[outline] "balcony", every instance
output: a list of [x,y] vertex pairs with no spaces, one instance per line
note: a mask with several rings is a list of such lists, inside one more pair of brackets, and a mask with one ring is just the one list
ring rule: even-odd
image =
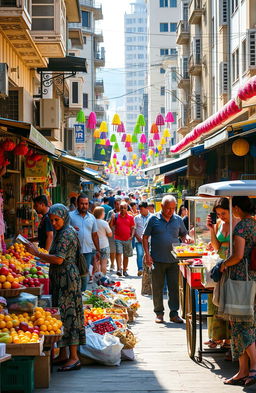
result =
[[191,114],[189,122],[190,127],[193,128],[199,124],[202,120],[202,109],[203,105],[201,99],[201,94],[195,94],[191,104]]
[[96,80],[94,85],[95,87],[95,92],[98,94],[104,93],[104,81],[102,80]]
[[99,43],[104,41],[103,34],[102,30],[96,30],[94,33],[94,37],[97,42]]
[[190,80],[188,70],[183,70],[181,75],[179,75],[180,79],[178,81],[178,88],[181,89],[185,89],[189,88],[190,84]]
[[203,14],[202,0],[191,0],[189,6],[189,24],[198,24],[201,22],[201,18]]
[[184,136],[189,132],[188,121],[188,104],[183,104],[181,108],[181,116],[182,117],[178,118],[178,123],[177,132],[183,136]]
[[96,103],[94,108],[97,115],[97,119],[98,117],[102,117],[104,115],[105,111],[104,107],[101,105],[97,104]]
[[94,63],[96,67],[104,67],[105,65],[105,52],[104,48],[100,48],[102,49],[101,51],[94,54]]
[[182,20],[178,23],[178,24],[176,32],[177,34],[176,43],[179,45],[183,45],[188,43],[190,34],[189,31],[189,26],[188,21]]
[[34,41],[30,33],[32,23],[31,14],[32,16],[31,5],[31,0],[0,0],[0,28],[6,39],[29,68],[46,67],[46,60],[42,56],[34,42]]
[[194,55],[193,53],[190,57],[189,60],[189,73],[194,76],[200,76],[202,71],[202,64],[201,53],[197,53]]
[[94,16],[94,20],[99,20],[103,19],[102,5],[97,3],[93,0],[80,0],[80,5],[82,9],[84,8],[89,9],[92,13],[93,11]]

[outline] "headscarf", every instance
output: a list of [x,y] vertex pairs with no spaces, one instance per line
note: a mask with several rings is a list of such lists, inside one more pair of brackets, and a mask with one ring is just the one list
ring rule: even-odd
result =
[[62,205],[64,204],[57,203],[50,207],[48,214],[53,214],[59,217],[64,220],[64,225],[58,232],[62,231],[66,229],[70,226],[70,219],[69,212],[66,206]]

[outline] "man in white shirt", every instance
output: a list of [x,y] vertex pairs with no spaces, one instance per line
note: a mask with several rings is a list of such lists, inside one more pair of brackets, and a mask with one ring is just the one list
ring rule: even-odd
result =
[[148,203],[144,201],[143,201],[139,203],[139,208],[140,214],[136,216],[135,215],[134,221],[135,219],[135,244],[137,256],[138,277],[139,276],[141,276],[143,272],[143,261],[144,251],[142,243],[142,237],[143,231],[147,222],[147,221],[151,216],[148,209]]

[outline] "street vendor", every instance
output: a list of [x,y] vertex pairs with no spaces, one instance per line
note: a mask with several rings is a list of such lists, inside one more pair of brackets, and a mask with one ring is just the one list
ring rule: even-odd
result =
[[[60,348],[60,352],[58,360],[58,364],[64,364],[57,371],[70,371],[79,369],[81,365],[78,357],[77,350],[78,345],[85,344],[84,316],[83,310],[81,290],[81,281],[78,268],[76,264],[77,254],[80,248],[78,237],[74,230],[70,225],[70,221],[68,209],[63,204],[54,204],[49,211],[49,216],[55,231],[53,242],[50,251],[50,255],[38,251],[35,245],[30,242],[26,247],[28,252],[38,257],[45,262],[50,264],[50,278],[52,299],[53,307],[59,307],[61,318],[64,328],[64,333],[58,344]],[[67,356],[66,347],[69,347],[69,359]]]
[[[175,213],[177,205],[176,197],[167,195],[162,200],[161,206],[162,210],[150,218],[147,223],[143,233],[143,245],[145,253],[145,261],[147,265],[152,267],[152,283],[154,310],[156,316],[155,323],[164,323],[163,292],[165,277],[167,281],[169,296],[168,304],[170,309],[170,321],[177,323],[184,323],[178,314],[179,306],[179,287],[178,276],[179,270],[177,261],[171,254],[172,248],[172,244],[180,242],[179,238],[184,242],[191,243],[192,239],[190,238],[183,222],[182,218]],[[151,251],[149,251],[149,237],[151,237],[150,241],[151,245]]]

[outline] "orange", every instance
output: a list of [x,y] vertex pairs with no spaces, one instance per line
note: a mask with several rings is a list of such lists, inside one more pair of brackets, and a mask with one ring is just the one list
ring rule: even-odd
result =
[[24,312],[23,315],[24,318],[28,318],[29,317],[28,313]]
[[57,324],[53,324],[52,326],[52,330],[57,331],[58,329],[58,325]]
[[5,281],[2,286],[4,289],[10,289],[11,287],[11,283],[7,281]]
[[4,275],[0,275],[0,282],[3,283],[6,281],[6,276]]
[[56,333],[52,330],[50,330],[49,333],[51,335],[55,335]]
[[10,274],[8,274],[6,278],[7,281],[9,282],[13,282],[14,281],[14,277]]
[[26,330],[25,335],[29,338],[31,338],[32,335],[31,332],[27,331]]
[[44,324],[45,322],[44,318],[39,318],[39,320],[38,318],[36,322],[35,320],[35,324],[39,326]]
[[40,326],[40,330],[43,331],[47,331],[47,326],[44,324],[43,324]]
[[13,338],[13,340],[12,340],[14,344],[20,344],[20,340],[17,336],[17,338]]
[[55,333],[56,334],[61,334],[61,330],[59,329],[57,329]]
[[9,332],[9,329],[5,327],[6,328],[2,329],[2,332]]
[[5,315],[0,313],[0,321],[5,319]]
[[6,322],[4,320],[0,320],[0,329],[2,329],[6,327]]
[[50,325],[49,323],[47,326],[48,331],[54,330],[52,328],[52,327],[51,323]]
[[10,315],[5,315],[5,318],[4,318],[6,322],[9,321],[13,320],[12,319]]
[[6,328],[10,329],[14,326],[13,325],[12,321],[7,321],[6,324]]
[[34,314],[35,318],[38,319],[42,317],[42,313],[40,311],[36,311]]

